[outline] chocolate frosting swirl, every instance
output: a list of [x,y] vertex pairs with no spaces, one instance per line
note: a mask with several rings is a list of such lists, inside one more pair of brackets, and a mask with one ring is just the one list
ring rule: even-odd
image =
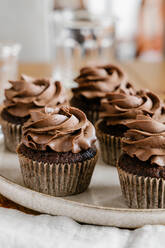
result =
[[63,87],[62,86],[61,82],[58,81],[54,82],[52,80],[46,79],[35,79],[25,75],[22,75],[20,80],[16,81],[8,81],[11,83],[12,87],[8,89],[5,90],[5,93],[6,99],[4,102],[6,110],[13,116],[22,117],[28,116],[30,111],[33,109],[37,108],[41,108],[45,106],[55,106],[65,104],[67,103],[65,92]]
[[97,66],[93,66],[85,67],[80,70],[80,75],[74,80],[78,83],[78,87],[72,89],[74,96],[78,96],[81,95],[88,99],[95,98],[100,98],[104,97],[106,93],[112,91],[121,84],[123,88],[126,84],[127,80],[127,78],[123,71],[118,67],[114,65],[108,64],[110,65]]
[[128,94],[122,90],[120,88],[117,92],[107,93],[106,98],[102,99],[101,104],[101,108],[100,117],[105,118],[107,125],[115,125],[120,124],[125,125],[132,120],[136,119],[136,116],[140,114],[152,116],[155,119],[159,119],[162,113],[162,109],[164,109],[164,108],[158,96],[157,96],[153,93],[147,90],[142,90],[133,95],[134,94]]
[[60,108],[50,108],[46,107],[39,111],[36,110],[31,112],[31,116],[29,120],[25,124],[23,130],[23,136],[22,141],[24,145],[31,148],[31,149],[44,151],[48,149],[48,148],[54,151],[59,152],[66,152],[71,151],[76,154],[82,150],[86,150],[94,144],[96,140],[95,129],[93,125],[87,120],[86,116],[83,112],[76,108],[70,107],[65,106]]
[[159,166],[165,166],[165,124],[159,122],[151,118],[151,117],[139,115],[136,120],[133,121],[129,123],[127,123],[127,127],[130,129],[125,133],[125,137],[123,140],[123,150],[132,157],[136,156],[139,160],[143,161],[147,161],[149,160],[151,164],[155,164]]

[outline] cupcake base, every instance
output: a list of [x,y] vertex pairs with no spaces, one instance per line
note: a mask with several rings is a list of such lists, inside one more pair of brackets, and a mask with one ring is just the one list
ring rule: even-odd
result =
[[[122,141],[121,143],[122,137],[120,136],[110,135],[112,134],[108,133],[107,127],[105,125],[104,121],[100,120],[95,124],[96,130],[96,134],[98,138],[100,145],[102,158],[105,163],[112,166],[116,166],[118,160],[121,154],[122,148]],[[104,127],[104,132],[103,130]]]
[[4,139],[5,145],[8,150],[12,152],[16,152],[16,148],[21,141],[22,133],[22,125],[16,124],[11,123],[2,119],[1,122],[2,127],[2,131],[4,135]]
[[[38,160],[30,158],[33,152],[29,154],[30,149],[21,144],[18,148],[18,154],[22,173],[24,182],[27,187],[36,191],[54,196],[67,196],[80,193],[85,191],[88,187],[90,183],[94,168],[97,160],[98,155],[96,149],[89,150],[89,149],[76,158],[76,156],[71,159],[71,162],[67,162],[66,158],[68,154],[64,153],[55,153],[55,159],[51,156],[53,155],[47,156],[48,152],[45,153],[45,157],[42,153],[42,160]],[[24,153],[23,155],[22,149],[27,150],[28,158]],[[46,161],[49,156],[51,160]],[[86,160],[81,160],[85,158],[86,156]],[[56,160],[57,162],[53,161]]]
[[[117,166],[122,193],[126,201],[127,205],[131,208],[149,209],[156,208],[165,208],[165,187],[164,168],[158,166],[154,166],[149,164],[145,162],[142,162],[135,158],[132,158],[126,154],[122,154],[119,160],[118,166]],[[162,175],[162,178],[159,176]]]
[[5,145],[8,150],[12,152],[16,152],[16,149],[21,140],[22,136],[22,127],[25,121],[26,122],[28,120],[29,116],[21,117],[17,117],[12,115],[8,112],[6,108],[4,108],[1,113],[1,119],[2,131],[4,135],[4,139]]

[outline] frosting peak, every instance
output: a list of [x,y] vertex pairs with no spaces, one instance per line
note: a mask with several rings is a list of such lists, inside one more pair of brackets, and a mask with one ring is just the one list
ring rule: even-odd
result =
[[5,107],[10,114],[14,116],[20,117],[24,117],[29,115],[30,110],[37,108],[41,108],[47,105],[48,106],[55,106],[59,105],[68,103],[67,102],[64,89],[63,88],[61,82],[58,81],[54,82],[52,80],[46,79],[35,79],[31,77],[24,75],[22,75],[20,80],[14,81],[9,81],[12,86],[11,87],[11,88],[5,90],[5,92],[6,100],[4,101]]
[[126,126],[130,129],[125,133],[125,137],[123,140],[123,150],[132,157],[136,156],[139,160],[143,161],[147,161],[149,160],[151,164],[156,164],[159,166],[165,166],[165,124],[159,122],[151,118],[151,117],[139,115],[136,120],[126,124]]
[[106,93],[114,90],[118,85],[127,81],[126,75],[124,73],[120,68],[114,65],[108,64],[110,65],[97,66],[93,66],[85,67],[80,70],[80,74],[75,80],[78,84],[78,88],[73,88],[72,90],[75,96],[76,95],[81,95],[87,98],[100,98],[104,97]]
[[145,90],[140,91],[135,94],[129,94],[125,91],[119,88],[119,90],[106,94],[106,98],[102,99],[101,104],[101,110],[100,117],[105,118],[107,122],[107,125],[112,125],[121,124],[125,125],[132,120],[136,119],[136,116],[140,114],[152,116],[155,119],[160,119],[162,107],[160,99],[153,93],[149,91],[143,91]]
[[70,107],[65,107],[58,108],[45,108],[39,111],[32,111],[30,118],[25,124],[23,130],[23,136],[22,141],[24,145],[32,149],[43,150],[47,150],[48,148],[57,152],[66,152],[71,151],[76,154],[82,150],[86,150],[92,146],[96,142],[95,130],[94,126],[87,120],[86,116],[83,112],[76,108]]

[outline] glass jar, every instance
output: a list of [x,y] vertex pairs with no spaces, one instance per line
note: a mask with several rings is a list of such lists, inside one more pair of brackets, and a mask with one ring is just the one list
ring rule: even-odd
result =
[[[113,54],[114,32],[114,28],[113,21],[111,17],[103,16],[95,16],[90,14],[86,11],[78,11],[74,12],[67,12],[61,14],[61,22],[60,22],[58,18],[59,24],[56,23],[54,18],[54,26],[52,26],[52,48],[53,70],[53,76],[54,78],[62,81],[67,88],[74,86],[74,79],[77,75],[81,67],[89,65],[92,65],[108,63],[113,59]],[[61,24],[61,28],[59,28],[60,24]]]
[[9,87],[10,87],[8,80],[14,80],[17,78],[18,66],[18,56],[21,48],[20,44],[12,43],[7,42],[5,43],[0,42],[0,103],[1,105],[4,99],[4,90]]

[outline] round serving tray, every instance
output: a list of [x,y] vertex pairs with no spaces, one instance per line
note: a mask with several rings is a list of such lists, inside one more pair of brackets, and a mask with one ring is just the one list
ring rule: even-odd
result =
[[18,160],[17,155],[5,150],[2,136],[0,139],[0,193],[9,199],[25,207],[44,213],[55,215],[64,215],[72,218],[80,222],[91,224],[122,227],[125,228],[134,228],[139,227],[145,224],[165,224],[165,209],[157,209],[143,210],[129,209],[126,205],[122,197],[116,168],[106,165],[99,160],[96,166],[89,189],[85,192],[74,196],[64,197],[55,197],[36,192],[25,187],[24,187]]

